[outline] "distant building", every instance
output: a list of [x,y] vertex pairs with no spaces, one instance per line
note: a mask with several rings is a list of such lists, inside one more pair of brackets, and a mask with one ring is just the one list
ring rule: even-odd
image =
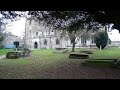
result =
[[115,29],[109,32],[108,33],[109,37],[111,40],[111,44],[108,46],[119,47],[120,47],[120,34],[118,30]]
[[14,45],[14,41],[19,41],[20,43],[19,47],[22,43],[23,44],[22,42],[23,40],[17,36],[14,35],[9,32],[10,33],[4,33],[5,39],[4,37],[3,44],[4,46],[9,45]]
[[109,46],[120,47],[120,41],[111,41],[111,45]]

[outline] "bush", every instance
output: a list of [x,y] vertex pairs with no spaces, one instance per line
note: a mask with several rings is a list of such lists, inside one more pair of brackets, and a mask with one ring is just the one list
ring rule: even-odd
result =
[[106,47],[106,46],[108,42],[108,36],[107,32],[103,31],[99,32],[95,35],[95,41],[96,45],[100,50],[100,45],[102,50],[103,49]]

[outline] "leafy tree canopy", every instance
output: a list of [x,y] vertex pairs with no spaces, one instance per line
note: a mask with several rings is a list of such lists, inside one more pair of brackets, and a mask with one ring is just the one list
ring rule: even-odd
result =
[[26,12],[20,11],[0,11],[0,32],[1,34],[4,29],[6,25],[7,24],[11,21],[17,20],[21,17],[25,15],[23,14]]
[[[112,23],[114,24],[113,28],[120,30],[120,12],[118,11],[114,11],[116,10],[112,11],[108,10],[98,11],[94,10],[96,11],[92,10],[85,10],[81,11],[29,11],[29,13],[28,14],[32,16],[36,17],[40,20],[43,20],[47,22],[47,24],[52,24],[54,26],[59,27],[63,27],[64,26],[60,26],[63,25],[62,23],[61,25],[59,24],[64,22],[67,21],[66,23],[67,23],[71,22],[68,20],[72,19],[73,20],[74,18],[74,21],[77,17],[85,15],[89,15],[88,19],[90,19],[88,20],[95,23],[90,25],[91,27],[99,25],[99,24],[106,25]],[[96,22],[98,23],[100,23],[96,25]]]

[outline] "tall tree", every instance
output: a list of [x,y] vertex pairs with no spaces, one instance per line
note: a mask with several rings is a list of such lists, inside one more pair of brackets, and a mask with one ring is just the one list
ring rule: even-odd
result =
[[98,32],[95,37],[95,41],[96,45],[100,50],[105,48],[108,42],[108,35],[106,31],[101,31],[103,32]]
[[[71,36],[72,37],[74,37],[70,40],[74,43],[73,45],[73,49],[74,47],[75,41],[75,36],[76,38],[75,33],[76,35],[77,31],[82,30],[77,28],[87,28],[88,32],[90,30],[98,30],[101,26],[110,27],[108,26],[112,23],[114,24],[113,28],[118,29],[120,32],[120,12],[118,11],[113,11],[107,10],[99,11],[101,10],[97,11],[96,10],[94,11],[85,10],[83,11],[29,11],[29,13],[27,14],[31,15],[31,17],[39,19],[37,20],[41,20],[45,21],[48,26],[50,25],[51,26],[55,28],[53,29],[65,30],[69,32]],[[79,18],[83,18],[84,16],[84,19],[82,20]],[[105,30],[106,31],[107,31],[106,27]],[[87,18],[85,17],[86,15],[87,17]],[[74,49],[72,50],[74,51]]]

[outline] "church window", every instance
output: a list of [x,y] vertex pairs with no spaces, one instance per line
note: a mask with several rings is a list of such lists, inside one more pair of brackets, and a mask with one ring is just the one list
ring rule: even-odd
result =
[[94,36],[91,37],[92,43],[96,43],[95,42]]
[[60,44],[60,41],[57,37],[56,42],[56,44]]
[[44,45],[47,45],[47,40],[45,38],[44,43]]
[[81,36],[81,42],[82,44],[86,44],[86,37],[82,36]]

